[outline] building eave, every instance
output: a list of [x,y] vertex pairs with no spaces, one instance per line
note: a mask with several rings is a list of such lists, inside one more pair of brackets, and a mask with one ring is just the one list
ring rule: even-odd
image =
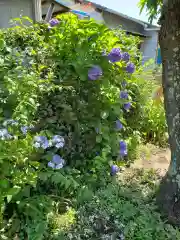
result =
[[160,27],[156,27],[158,28],[144,28],[145,31],[159,31],[160,29]]
[[144,38],[148,38],[149,36],[148,35],[137,32],[129,31],[125,30],[126,33],[136,36]]

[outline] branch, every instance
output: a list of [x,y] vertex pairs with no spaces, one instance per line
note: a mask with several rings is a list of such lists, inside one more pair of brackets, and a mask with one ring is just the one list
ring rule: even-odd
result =
[[161,11],[162,6],[164,2],[165,1],[167,3],[168,0],[141,0],[140,1],[138,4],[138,5],[140,9],[140,12],[141,14],[144,9],[147,11],[147,15],[149,16],[149,21],[151,24],[153,20],[157,18]]

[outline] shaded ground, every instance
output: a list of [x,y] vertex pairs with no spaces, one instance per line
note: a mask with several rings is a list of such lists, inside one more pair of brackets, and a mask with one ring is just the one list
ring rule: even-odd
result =
[[136,160],[134,164],[132,164],[133,169],[134,168],[142,169],[140,168],[147,169],[153,169],[158,172],[160,176],[164,176],[168,169],[170,161],[171,155],[170,150],[167,148],[164,149],[150,144],[145,145],[147,146],[142,146],[139,150],[139,157],[137,161]]
[[[77,205],[75,209],[71,209],[63,215],[56,214],[56,219],[51,219],[51,230],[52,234],[57,232],[57,238],[55,234],[49,239],[58,240],[81,240],[79,239],[88,240],[180,240],[180,231],[176,228],[164,222],[155,203],[155,197],[157,188],[161,179],[154,171],[148,170],[128,168],[123,172],[118,173],[116,177],[109,182],[104,179],[104,183],[102,187],[94,190],[85,186],[82,187],[77,197],[76,196]],[[72,219],[72,221],[67,222],[68,219]],[[69,223],[66,226],[65,223]]]

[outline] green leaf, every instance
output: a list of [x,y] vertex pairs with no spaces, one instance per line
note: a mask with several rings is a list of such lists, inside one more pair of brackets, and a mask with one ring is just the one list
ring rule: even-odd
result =
[[51,178],[52,182],[56,184],[60,184],[58,183],[62,184],[63,183],[64,184],[66,180],[64,176],[60,173],[59,172],[54,174],[53,174]]
[[29,98],[29,102],[33,105],[36,105],[36,103],[34,99],[33,98]]
[[32,18],[31,20],[30,18],[26,16],[22,16],[22,19],[25,20],[26,20],[32,24],[33,24]]
[[2,39],[0,39],[0,49],[4,49],[5,45],[5,41]]
[[14,187],[10,189],[7,193],[7,199],[8,203],[11,201],[12,197],[18,193],[19,193],[19,192],[21,189],[22,188],[18,186],[14,186]]
[[65,190],[67,190],[71,185],[72,184],[70,180],[66,179],[66,181],[64,183]]
[[0,181],[0,187],[3,188],[8,188],[9,186],[9,181],[5,179],[1,180]]
[[107,112],[102,112],[101,115],[102,120],[103,119],[107,119],[109,115],[109,113]]
[[46,172],[40,172],[39,175],[39,179],[43,181],[47,181],[50,176],[51,178],[52,173]]
[[1,67],[4,63],[4,59],[0,58],[0,65]]
[[96,136],[96,141],[97,143],[101,143],[102,141],[102,137],[103,136],[100,135]]

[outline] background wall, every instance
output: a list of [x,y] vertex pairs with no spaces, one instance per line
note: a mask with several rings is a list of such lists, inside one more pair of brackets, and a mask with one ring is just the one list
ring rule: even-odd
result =
[[123,18],[112,13],[108,12],[103,12],[103,17],[106,25],[111,28],[115,28],[120,26],[121,25],[123,29],[128,31],[137,32],[143,34],[144,29],[143,26],[130,20],[126,19]]
[[20,15],[27,16],[33,19],[34,16],[33,11],[33,5],[32,0],[0,0],[0,28],[3,28],[10,27],[10,20],[14,18],[20,17]]
[[144,40],[141,46],[141,50],[143,54],[143,63],[149,60],[149,59],[153,59],[156,60],[157,53],[158,41],[158,31],[146,31],[146,35],[148,35],[148,36],[145,41]]

